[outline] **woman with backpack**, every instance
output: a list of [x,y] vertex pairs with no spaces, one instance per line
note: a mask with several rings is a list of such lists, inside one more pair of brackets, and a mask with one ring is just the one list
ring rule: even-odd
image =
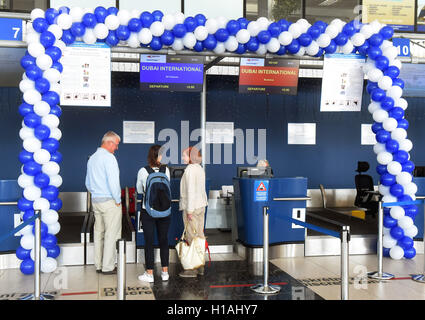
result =
[[155,281],[153,276],[154,262],[154,231],[156,226],[160,252],[161,264],[162,268],[161,277],[164,282],[169,279],[168,269],[169,261],[169,255],[168,232],[171,220],[171,200],[169,192],[169,188],[170,174],[169,170],[165,165],[161,165],[162,154],[161,146],[157,145],[153,145],[149,150],[147,159],[148,161],[148,166],[141,168],[138,172],[136,185],[137,193],[143,195],[142,207],[140,215],[145,241],[145,259],[146,269],[144,273],[137,278],[141,281],[151,283]]
[[[182,157],[184,162],[187,166],[181,179],[180,188],[180,195],[179,210],[183,212],[183,220],[186,231],[185,237],[189,245],[194,237],[198,237],[205,238],[204,232],[205,208],[208,204],[205,182],[205,172],[201,165],[202,159],[200,151],[195,147],[189,147],[183,151]],[[195,270],[185,270],[178,275],[182,277],[196,277],[204,274],[204,266],[203,266]]]

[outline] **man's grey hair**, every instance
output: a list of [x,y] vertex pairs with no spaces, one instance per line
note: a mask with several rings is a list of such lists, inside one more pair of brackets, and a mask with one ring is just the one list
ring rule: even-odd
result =
[[119,140],[120,141],[121,139],[119,135],[112,131],[108,131],[107,134],[106,132],[102,139],[101,144],[103,144],[108,141],[114,141],[115,138]]

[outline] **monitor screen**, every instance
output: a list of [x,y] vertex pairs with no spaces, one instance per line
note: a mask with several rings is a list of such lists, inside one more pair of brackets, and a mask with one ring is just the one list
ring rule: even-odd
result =
[[272,177],[272,172],[271,167],[238,167],[237,170],[237,177],[264,177]]

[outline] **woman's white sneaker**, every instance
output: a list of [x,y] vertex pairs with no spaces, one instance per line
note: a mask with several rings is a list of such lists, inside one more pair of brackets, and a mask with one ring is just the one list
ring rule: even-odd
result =
[[153,274],[150,274],[146,272],[145,273],[139,276],[138,279],[143,282],[153,283],[154,281],[154,279]]
[[170,273],[161,271],[161,275],[162,281],[168,281],[169,279],[169,274]]

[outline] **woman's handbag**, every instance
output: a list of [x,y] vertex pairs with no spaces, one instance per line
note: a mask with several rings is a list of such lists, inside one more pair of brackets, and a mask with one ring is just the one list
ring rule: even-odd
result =
[[184,270],[191,270],[196,269],[205,265],[205,256],[206,240],[207,239],[195,236],[189,246],[187,242],[184,238],[186,231],[186,226],[180,240],[177,244],[175,248],[180,261],[182,265]]

